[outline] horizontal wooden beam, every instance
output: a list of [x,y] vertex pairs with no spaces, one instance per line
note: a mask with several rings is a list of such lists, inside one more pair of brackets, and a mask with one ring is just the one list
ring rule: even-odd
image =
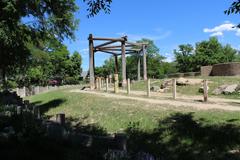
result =
[[100,48],[104,46],[112,44],[117,42],[119,41],[111,41],[104,43],[94,47],[95,51],[97,48]]
[[[125,54],[127,55],[128,54],[140,54],[137,52],[126,52]],[[123,54],[120,53],[116,55],[120,56]]]
[[[100,50],[113,51],[122,51],[122,49],[114,48],[102,49],[103,48],[99,49],[96,49],[96,51],[100,51],[98,50],[102,51]],[[125,49],[125,51],[140,51],[142,49]]]
[[[116,45],[118,46],[109,46],[103,47],[99,47],[99,49],[113,49],[111,48],[115,49],[113,48],[119,48],[120,50],[122,46],[120,45]],[[134,47],[134,45],[125,45],[126,48],[130,47]]]
[[89,37],[89,40],[93,40],[106,41],[127,41],[123,38],[106,38],[94,37],[90,38],[92,37]]
[[114,55],[119,55],[119,53],[108,51],[98,50],[98,52],[102,52]]
[[135,43],[126,41],[126,44],[134,45],[135,46],[139,46],[148,45],[148,43]]

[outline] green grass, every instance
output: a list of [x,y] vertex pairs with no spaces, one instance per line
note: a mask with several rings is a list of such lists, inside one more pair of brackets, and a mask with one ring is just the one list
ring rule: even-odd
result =
[[[210,83],[209,84],[209,95],[212,96],[216,96],[212,94],[213,90],[222,85],[227,84],[231,85],[232,84],[240,84],[240,77],[235,77],[237,76],[231,77],[219,77],[215,76],[217,77],[189,77],[191,78],[195,78],[206,79],[212,82]],[[185,86],[177,86],[177,92],[186,95],[202,95],[198,91],[201,86],[200,83],[199,85]],[[131,87],[132,90],[141,91],[146,90],[146,82],[142,81],[138,82],[135,82]],[[240,99],[240,95],[238,94],[234,94],[230,95],[218,95],[218,97]],[[151,85],[152,86],[157,85],[155,86],[159,86],[163,83],[164,79],[160,79],[162,80],[152,80]],[[171,92],[171,90],[168,91]]]
[[32,103],[39,105],[44,113],[49,116],[54,116],[58,113],[64,112],[66,116],[78,119],[84,125],[96,125],[106,129],[107,133],[118,132],[122,132],[128,127],[130,122],[139,122],[140,126],[139,127],[144,130],[151,130],[157,127],[159,121],[175,113],[189,113],[193,111],[194,119],[198,120],[203,119],[206,124],[212,124],[229,123],[230,120],[235,119],[232,123],[236,124],[240,124],[240,119],[239,112],[213,111],[198,111],[191,108],[177,108],[169,106],[163,106],[130,100],[121,100],[110,98],[105,98],[94,95],[89,94],[75,93],[71,93],[66,90],[60,90],[41,94],[27,98]]

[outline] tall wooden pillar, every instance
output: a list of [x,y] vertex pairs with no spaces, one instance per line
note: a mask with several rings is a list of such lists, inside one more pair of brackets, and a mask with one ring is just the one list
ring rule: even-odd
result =
[[113,56],[115,57],[115,74],[118,74],[118,56],[117,55]]
[[122,86],[125,87],[126,87],[126,54],[125,41],[122,41],[121,49],[122,53]]
[[90,81],[90,85],[91,89],[94,89],[95,82],[94,73],[94,50],[93,41],[93,37],[91,33],[89,36],[89,67]]
[[147,80],[147,66],[146,53],[146,46],[144,45],[142,46],[143,58],[143,76],[144,80]]
[[138,81],[142,80],[141,79],[141,66],[140,57],[138,57]]

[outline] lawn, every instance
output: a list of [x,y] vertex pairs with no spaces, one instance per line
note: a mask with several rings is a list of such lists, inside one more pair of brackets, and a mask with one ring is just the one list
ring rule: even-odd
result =
[[73,119],[81,124],[81,132],[89,134],[101,135],[119,132],[124,132],[128,138],[127,143],[128,153],[134,155],[140,151],[143,151],[161,159],[172,160],[184,159],[187,160],[206,160],[217,159],[222,160],[229,159],[240,160],[239,150],[240,146],[240,112],[230,112],[215,110],[202,111],[184,107],[163,106],[125,99],[116,99],[108,97],[102,97],[90,94],[76,93],[70,93],[68,89],[63,89],[33,96],[27,98],[33,103],[41,107],[41,112],[45,115],[51,117],[58,113],[64,112],[68,119]]
[[70,93],[69,90],[58,90],[60,91],[55,91],[37,95],[28,98],[31,102],[41,106],[41,109],[44,114],[49,116],[53,116],[58,113],[64,112],[67,117],[71,117],[79,120],[85,125],[94,124],[106,129],[107,132],[122,132],[129,126],[130,122],[137,122],[140,124],[140,128],[146,130],[150,130],[156,127],[159,121],[175,113],[192,113],[196,120],[204,119],[206,123],[210,124],[225,123],[232,119],[238,119],[232,123],[240,124],[240,117],[238,112],[213,111],[198,111],[191,108],[178,108],[170,106],[162,106],[155,104],[150,104],[133,100],[122,100],[110,98],[103,98],[99,96],[89,94],[75,93]]

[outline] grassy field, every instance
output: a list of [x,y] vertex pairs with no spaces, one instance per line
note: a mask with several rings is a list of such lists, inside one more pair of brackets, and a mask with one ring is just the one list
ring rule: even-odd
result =
[[[206,79],[212,82],[209,83],[209,95],[212,96],[216,96],[212,94],[213,90],[220,86],[225,84],[229,85],[234,84],[240,84],[240,77],[219,77],[215,76],[217,77],[192,77],[190,78],[195,78]],[[189,95],[202,95],[198,91],[201,86],[199,85],[194,85],[192,86],[177,86],[177,92],[182,94]],[[132,86],[132,90],[146,90],[146,83],[143,81],[139,82],[135,82]],[[218,95],[218,97],[240,99],[240,94],[234,94],[232,95]],[[151,86],[159,86],[163,83],[164,79],[160,79],[162,80],[152,80]],[[168,91],[171,92],[171,91],[172,90]]]
[[147,152],[157,157],[168,160],[176,160],[180,159],[189,160],[210,160],[214,159],[223,160],[240,160],[239,150],[240,146],[240,112],[229,112],[217,110],[199,111],[191,108],[166,106],[157,105],[125,99],[118,99],[102,97],[90,94],[76,93],[70,93],[69,89],[65,89],[41,94],[27,98],[34,104],[39,106],[42,113],[47,116],[53,117],[58,113],[64,112],[69,120],[74,124],[78,124],[78,128],[83,133],[99,135],[104,135],[119,132],[127,134],[127,143],[128,153],[135,154],[141,151]]
[[130,123],[137,122],[140,124],[140,128],[146,130],[150,130],[156,127],[159,121],[175,113],[192,113],[195,120],[205,119],[205,123],[210,124],[225,123],[232,119],[238,119],[232,123],[240,124],[240,117],[238,112],[212,111],[197,111],[190,108],[188,109],[184,107],[182,108],[177,108],[170,106],[162,106],[154,104],[150,104],[142,102],[131,100],[121,100],[110,98],[103,98],[95,95],[78,93],[70,93],[69,90],[60,90],[34,96],[28,98],[31,102],[38,105],[42,108],[41,111],[45,114],[49,116],[54,116],[55,114],[63,112],[66,113],[67,117],[71,117],[80,121],[83,125],[87,125],[91,124],[99,126],[103,128],[108,132],[122,132],[127,128]]

